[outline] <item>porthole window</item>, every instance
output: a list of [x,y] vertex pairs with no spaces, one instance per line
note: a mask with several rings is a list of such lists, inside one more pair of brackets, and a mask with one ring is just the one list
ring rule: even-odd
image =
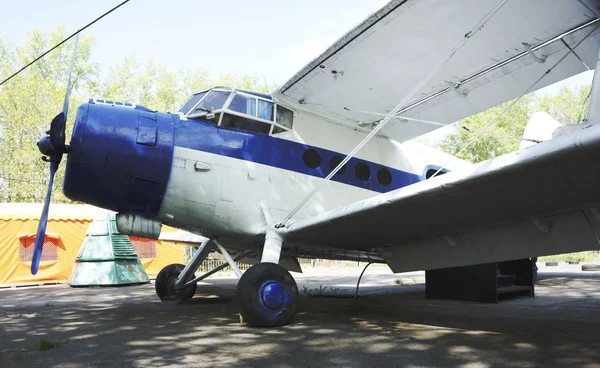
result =
[[436,175],[435,175],[438,170],[439,169],[430,169],[426,172],[426,176],[425,174],[426,179],[429,179],[435,176],[436,177],[444,174],[448,172],[446,170],[442,170]]
[[355,169],[355,174],[361,181],[365,182],[369,180],[371,174],[369,166],[365,163],[364,162],[360,162],[356,164]]
[[389,170],[385,168],[382,168],[378,170],[377,175],[377,179],[380,185],[387,187],[392,183],[392,176]]
[[[330,170],[332,171],[343,161],[342,157],[338,155],[334,155],[330,160],[329,162]],[[347,168],[347,164],[344,164],[338,171],[335,175],[341,175],[345,173]]]
[[306,149],[304,153],[302,158],[306,166],[312,169],[315,169],[319,167],[321,163],[321,157],[317,151],[313,149]]

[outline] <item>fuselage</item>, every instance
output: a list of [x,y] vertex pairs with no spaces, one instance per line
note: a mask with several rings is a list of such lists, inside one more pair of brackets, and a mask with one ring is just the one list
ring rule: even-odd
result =
[[[210,119],[152,111],[146,108],[93,100],[79,107],[72,137],[65,176],[64,192],[69,198],[122,213],[136,214],[207,236],[246,237],[261,233],[271,222],[283,219],[317,186],[319,190],[293,217],[304,218],[424,180],[428,172],[448,163],[448,156],[412,142],[399,143],[384,137],[375,137],[326,184],[324,179],[367,134],[301,111],[294,111],[293,128],[263,133],[222,125],[227,109],[218,124],[211,112]],[[459,160],[450,165],[462,165]]]

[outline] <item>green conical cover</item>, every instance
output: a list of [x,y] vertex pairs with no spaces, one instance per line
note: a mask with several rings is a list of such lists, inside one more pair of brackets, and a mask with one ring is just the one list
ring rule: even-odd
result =
[[68,282],[72,286],[104,286],[149,283],[150,281],[127,235],[120,234],[117,230],[115,214],[107,212],[93,220],[87,231],[86,237],[78,255]]

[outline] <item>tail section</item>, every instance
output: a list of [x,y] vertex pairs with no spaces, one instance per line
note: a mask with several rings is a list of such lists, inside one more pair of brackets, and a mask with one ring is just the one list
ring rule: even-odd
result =
[[534,145],[543,141],[549,140],[553,137],[553,133],[557,132],[557,129],[563,126],[562,124],[554,119],[548,114],[545,112],[537,112],[531,116],[525,128],[519,149],[523,149]]

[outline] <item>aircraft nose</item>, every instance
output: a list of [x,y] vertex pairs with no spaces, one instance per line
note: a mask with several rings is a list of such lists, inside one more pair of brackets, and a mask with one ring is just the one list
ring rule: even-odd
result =
[[176,115],[152,111],[143,107],[105,101],[90,100],[90,102],[80,106],[77,113],[65,173],[63,191],[67,198],[119,212],[133,212],[155,218],[162,203],[170,173],[173,154],[173,140],[175,123],[180,118]]

